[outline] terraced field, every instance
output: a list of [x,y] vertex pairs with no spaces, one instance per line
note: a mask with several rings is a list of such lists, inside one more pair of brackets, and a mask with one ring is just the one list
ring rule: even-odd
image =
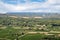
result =
[[31,18],[26,19],[24,18],[20,18],[6,17],[0,17],[0,40],[60,40],[60,19],[54,19],[56,18],[52,19],[54,18],[50,18],[44,19],[46,18],[42,19],[37,18],[39,19]]

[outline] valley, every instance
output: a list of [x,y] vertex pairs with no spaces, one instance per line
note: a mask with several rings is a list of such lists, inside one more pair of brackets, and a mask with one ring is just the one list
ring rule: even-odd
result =
[[[25,14],[25,16],[19,16],[22,14],[18,15],[13,14],[15,15],[12,15],[8,14],[10,15],[6,14],[1,14],[0,19],[0,40],[60,40],[60,18],[57,14],[56,17],[53,15],[49,14],[49,17],[45,16],[45,18],[43,15],[39,16],[41,15],[38,16],[36,15],[32,17],[31,15],[29,16]],[[30,16],[31,16],[31,17],[30,18]],[[53,17],[52,18],[52,16],[53,16]]]

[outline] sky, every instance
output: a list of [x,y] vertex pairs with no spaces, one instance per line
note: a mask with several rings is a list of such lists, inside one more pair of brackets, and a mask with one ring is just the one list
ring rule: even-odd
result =
[[0,0],[0,13],[13,12],[42,12],[55,13],[60,13],[60,0]]

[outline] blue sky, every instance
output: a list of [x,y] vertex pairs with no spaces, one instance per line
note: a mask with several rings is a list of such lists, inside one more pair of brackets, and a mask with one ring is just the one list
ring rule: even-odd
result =
[[18,4],[19,1],[19,4],[29,2],[33,3],[31,2],[45,2],[47,0],[0,0],[3,1],[5,3],[11,4],[15,4],[13,5]]
[[54,13],[52,12],[59,13],[60,11],[60,0],[0,0],[0,13],[11,12],[45,12]]

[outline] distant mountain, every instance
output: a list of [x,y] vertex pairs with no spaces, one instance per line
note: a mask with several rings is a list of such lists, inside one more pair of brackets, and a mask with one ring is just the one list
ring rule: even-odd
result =
[[10,15],[21,16],[27,16],[31,17],[36,16],[41,16],[45,14],[46,13],[41,13],[29,12],[13,12],[11,13],[11,12],[6,14]]
[[43,16],[49,14],[47,15],[51,15],[49,13],[37,12],[8,12],[7,15],[11,15],[20,16],[32,16],[30,17],[35,16]]
[[8,12],[4,15],[10,16],[14,16],[25,17],[38,17],[49,18],[60,18],[60,14],[58,13],[49,13],[37,12]]
[[37,12],[10,12],[8,13],[7,14],[7,15],[16,16],[23,16],[34,17],[38,16],[43,17],[50,18],[51,17],[60,18],[60,14],[58,13],[49,13]]

